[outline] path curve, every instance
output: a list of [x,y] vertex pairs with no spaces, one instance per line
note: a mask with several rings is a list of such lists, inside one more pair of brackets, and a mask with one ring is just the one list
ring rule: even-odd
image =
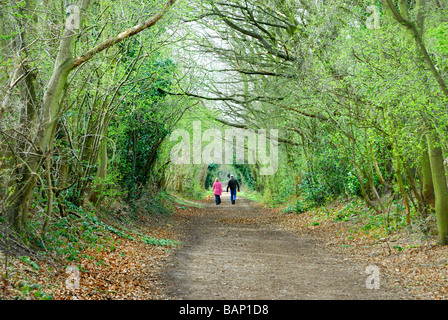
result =
[[329,251],[318,239],[279,229],[273,224],[265,223],[275,216],[272,210],[256,207],[253,202],[239,197],[235,205],[231,205],[228,194],[223,194],[222,205],[216,206],[214,202],[208,203],[201,214],[193,217],[182,246],[170,256],[167,268],[163,275],[168,299],[208,300],[213,299],[226,300],[230,299],[257,300],[352,299],[399,299],[397,293],[389,289],[380,281],[380,289],[367,289],[366,284],[366,266],[357,265],[340,254]]

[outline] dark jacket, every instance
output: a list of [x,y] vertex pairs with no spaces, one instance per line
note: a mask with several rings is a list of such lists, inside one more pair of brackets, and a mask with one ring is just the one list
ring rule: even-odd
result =
[[231,178],[228,182],[227,188],[226,191],[227,193],[229,188],[233,190],[238,189],[238,191],[240,191],[240,187],[238,182],[235,178]]

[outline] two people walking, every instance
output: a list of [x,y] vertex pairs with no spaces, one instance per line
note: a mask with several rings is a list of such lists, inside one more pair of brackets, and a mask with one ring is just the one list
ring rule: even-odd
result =
[[[234,177],[233,175],[230,175],[230,179],[227,186],[226,192],[229,192],[229,187],[230,189],[230,194],[231,204],[235,204],[236,197],[237,191],[240,192],[240,187],[238,182]],[[220,197],[223,191],[222,189],[222,185],[218,178],[216,178],[214,183],[213,186],[213,190],[215,197],[216,204],[218,205],[222,202]]]

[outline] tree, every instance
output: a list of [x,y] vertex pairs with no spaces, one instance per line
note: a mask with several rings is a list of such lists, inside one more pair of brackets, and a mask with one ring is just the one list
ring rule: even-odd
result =
[[[33,196],[34,190],[42,167],[49,171],[52,163],[49,158],[54,150],[55,133],[59,124],[63,105],[64,92],[70,74],[75,70],[103,51],[153,26],[165,15],[175,2],[175,0],[169,0],[159,12],[143,22],[103,41],[85,53],[77,56],[74,55],[74,45],[80,33],[71,25],[66,25],[62,32],[52,70],[40,103],[29,99],[33,103],[34,111],[39,111],[39,121],[35,123],[33,131],[37,133],[35,139],[30,142],[34,153],[28,153],[21,159],[24,163],[16,183],[13,194],[8,197],[8,219],[19,232],[23,231],[29,201]],[[82,26],[93,1],[89,0],[80,0],[76,6],[80,16],[74,17],[79,19],[79,26]],[[34,92],[35,82],[29,81],[26,92]],[[32,2],[27,2],[28,7]]]
[[[431,209],[431,193],[436,194],[436,208],[439,227],[444,226],[444,204],[448,199],[436,186],[446,187],[446,179],[440,167],[446,147],[444,135],[447,120],[443,111],[446,107],[445,63],[447,57],[440,43],[444,28],[437,27],[444,19],[439,12],[447,9],[443,6],[423,1],[411,3],[387,1],[375,4],[380,13],[379,29],[370,28],[368,22],[369,17],[366,5],[357,2],[307,3],[302,1],[272,2],[268,1],[220,2],[203,1],[196,17],[188,20],[191,30],[201,35],[192,39],[188,52],[192,55],[199,51],[204,55],[213,54],[212,61],[220,61],[207,66],[200,62],[195,67],[203,69],[206,79],[198,90],[184,90],[184,94],[200,98],[211,103],[220,102],[221,115],[216,120],[227,125],[256,129],[271,126],[281,128],[287,158],[298,157],[302,160],[287,165],[297,176],[301,192],[327,197],[347,193],[361,194],[373,212],[380,213],[386,209],[383,200],[388,194],[392,200],[404,203],[407,224],[411,223],[413,210],[425,216]],[[437,177],[431,171],[425,154],[430,148],[432,157],[437,157]],[[330,174],[339,171],[335,181],[344,181],[342,186],[335,188]],[[425,134],[430,135],[434,145],[441,145],[438,151],[421,137]],[[200,24],[205,31],[197,32],[196,24]],[[439,231],[444,244],[442,227]],[[326,184],[332,187],[323,191]],[[423,180],[423,188],[418,184]]]

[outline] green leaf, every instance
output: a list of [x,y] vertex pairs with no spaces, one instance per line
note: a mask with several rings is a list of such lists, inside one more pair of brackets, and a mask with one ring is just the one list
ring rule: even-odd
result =
[[21,256],[23,257],[19,257],[19,259],[28,264],[36,270],[39,270],[39,266],[27,256]]

